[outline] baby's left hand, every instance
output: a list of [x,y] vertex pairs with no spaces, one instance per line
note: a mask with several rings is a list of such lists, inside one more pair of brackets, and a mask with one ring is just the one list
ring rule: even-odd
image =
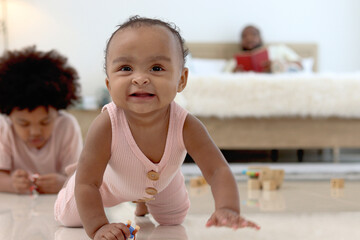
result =
[[217,209],[212,215],[209,219],[206,224],[207,227],[216,226],[223,226],[232,228],[235,230],[239,228],[250,227],[259,230],[260,228],[256,223],[249,221],[246,220],[240,216],[237,212],[230,209],[224,208],[220,209]]

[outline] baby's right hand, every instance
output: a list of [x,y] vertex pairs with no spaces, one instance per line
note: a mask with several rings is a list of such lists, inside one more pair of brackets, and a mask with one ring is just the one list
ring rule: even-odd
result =
[[94,239],[95,240],[126,240],[129,236],[130,238],[130,231],[128,227],[125,224],[121,223],[113,223],[109,224],[103,225],[100,229],[99,228],[95,234]]
[[28,173],[26,171],[19,169],[13,172],[11,176],[12,182],[13,187],[17,193],[25,194],[26,193],[30,193],[31,181],[30,181]]

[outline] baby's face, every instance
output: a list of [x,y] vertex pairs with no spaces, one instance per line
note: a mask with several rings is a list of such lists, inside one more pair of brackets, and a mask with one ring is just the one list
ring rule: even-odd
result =
[[186,84],[187,76],[187,69],[183,67],[182,54],[180,44],[173,34],[167,28],[160,26],[141,26],[139,27],[129,27],[121,30],[116,33],[109,44],[107,62],[107,76],[106,83],[113,101],[117,106],[135,113],[147,113],[166,108],[173,100],[178,92],[182,91]]
[[13,124],[16,134],[30,147],[40,149],[44,146],[49,138],[50,138],[55,120],[58,115],[57,109],[49,106],[48,111],[44,106],[40,106],[32,111],[27,110],[29,109],[18,110],[20,109],[15,109],[11,112],[9,116]]

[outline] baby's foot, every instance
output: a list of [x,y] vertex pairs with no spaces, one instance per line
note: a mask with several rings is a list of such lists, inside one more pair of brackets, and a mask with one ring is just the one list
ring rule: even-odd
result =
[[140,203],[136,203],[136,207],[135,214],[137,216],[144,216],[149,213],[146,205],[144,204],[146,203],[141,202]]

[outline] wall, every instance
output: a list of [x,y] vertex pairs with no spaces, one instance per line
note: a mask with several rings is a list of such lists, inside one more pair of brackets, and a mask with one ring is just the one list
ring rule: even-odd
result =
[[316,42],[319,46],[319,70],[325,72],[360,71],[360,0],[254,0],[250,1],[238,0],[198,0],[194,1],[188,0],[175,1],[167,0],[107,0],[103,1],[91,0],[64,0],[60,1],[38,0],[8,0],[8,16],[9,48],[14,49],[33,44],[38,45],[39,49],[46,50],[55,48],[69,57],[70,63],[78,69],[81,79],[83,94],[87,96],[98,94],[99,88],[104,87],[103,52],[106,41],[117,25],[123,21],[129,16],[137,14],[149,17],[155,17],[174,22],[178,25],[187,41],[238,41],[239,30],[248,23],[252,23],[261,28],[265,41],[272,42],[280,41],[289,42]]

